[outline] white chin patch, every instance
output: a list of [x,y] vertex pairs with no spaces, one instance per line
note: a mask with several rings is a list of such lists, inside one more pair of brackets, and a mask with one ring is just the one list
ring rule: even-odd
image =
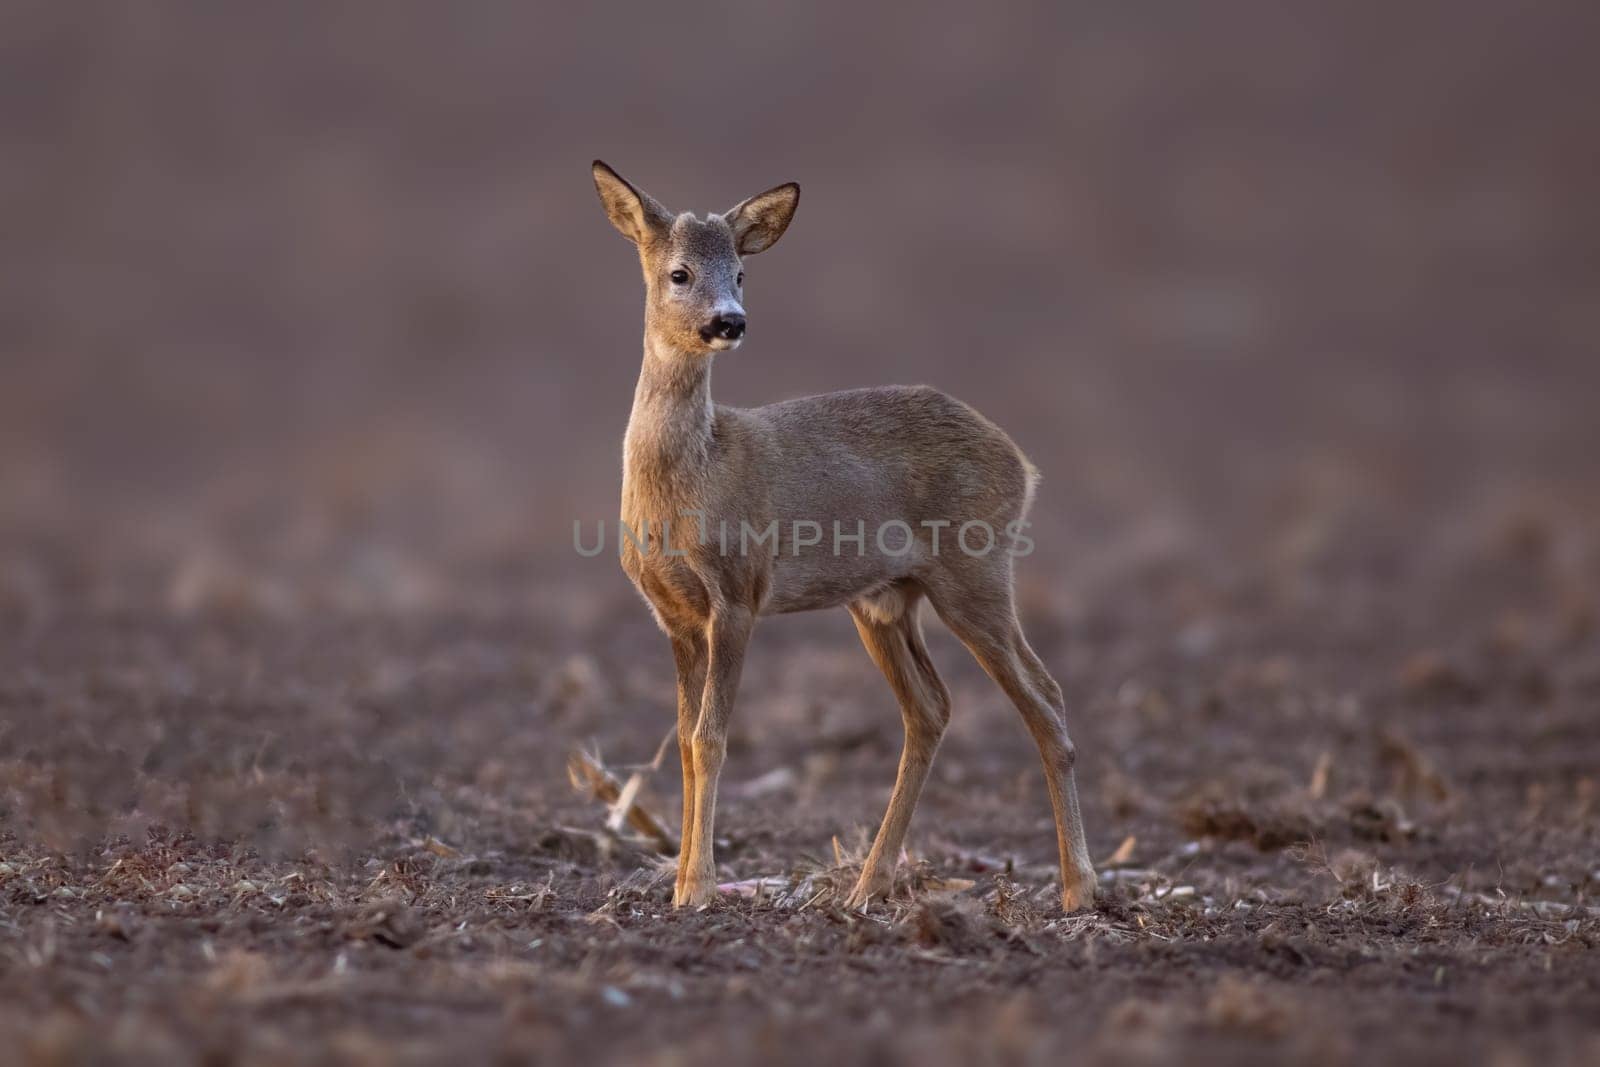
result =
[[730,340],[722,338],[713,338],[708,343],[708,347],[713,351],[730,351],[736,349],[742,343],[742,339]]

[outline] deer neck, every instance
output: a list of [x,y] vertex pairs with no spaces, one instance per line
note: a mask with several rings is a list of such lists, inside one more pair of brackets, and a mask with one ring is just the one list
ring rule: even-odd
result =
[[710,392],[711,356],[678,351],[647,334],[643,361],[625,439],[624,492],[679,495],[690,491],[703,479],[708,463],[715,411]]

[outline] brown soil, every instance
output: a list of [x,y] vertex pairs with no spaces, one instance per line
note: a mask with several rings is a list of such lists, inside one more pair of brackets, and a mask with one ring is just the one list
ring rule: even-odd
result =
[[[1088,827],[1104,880],[1096,910],[1064,918],[1055,912],[1050,828],[1040,773],[1014,713],[941,630],[934,645],[961,706],[914,827],[914,850],[895,901],[852,915],[838,901],[893,777],[899,727],[885,688],[839,618],[776,620],[761,631],[745,683],[719,827],[725,879],[769,881],[697,913],[669,909],[670,867],[641,839],[604,831],[605,808],[567,783],[568,753],[591,740],[620,773],[651,756],[668,720],[669,662],[638,604],[621,595],[596,610],[585,632],[541,638],[543,611],[498,616],[431,606],[402,617],[269,617],[247,608],[124,605],[9,624],[3,654],[5,838],[0,879],[1,1024],[9,1044],[40,1060],[93,1059],[110,1048],[136,1059],[443,1056],[483,1053],[665,1061],[712,1051],[786,1060],[1051,1060],[1071,1050],[1114,1060],[1455,1060],[1498,1054],[1579,1060],[1600,1050],[1596,701],[1600,661],[1590,616],[1542,595],[1522,600],[1516,648],[1495,639],[1498,603],[1426,622],[1398,617],[1407,595],[1350,574],[1340,579],[1348,610],[1244,583],[1156,580],[1133,569],[1138,611],[1111,596],[1070,617],[1034,610],[1030,629],[1073,693]],[[1474,586],[1546,586],[1548,564],[1491,546],[1458,564]],[[642,800],[672,825],[675,771],[651,775]]]

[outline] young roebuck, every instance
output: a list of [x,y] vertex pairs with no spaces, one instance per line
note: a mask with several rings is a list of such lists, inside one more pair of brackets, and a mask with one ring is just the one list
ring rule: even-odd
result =
[[949,717],[950,697],[925,648],[918,612],[924,597],[1015,704],[1040,751],[1055,819],[1066,911],[1093,900],[1094,880],[1078,807],[1062,692],[1028,644],[1019,625],[1013,597],[1013,556],[1038,475],[1006,433],[961,402],[927,387],[882,387],[792,400],[748,410],[715,405],[709,392],[713,353],[738,348],[745,331],[743,257],[768,249],[785,233],[799,202],[799,186],[783,184],[718,215],[673,214],[597,160],[592,176],[609,220],[638,247],[646,289],[644,357],[624,444],[621,563],[670,639],[677,671],[678,737],[684,782],[682,840],[673,904],[702,905],[717,891],[713,844],[717,784],[746,645],[758,616],[844,605],[899,702],[905,744],[888,809],[849,900],[852,907],[887,894],[915,804]]

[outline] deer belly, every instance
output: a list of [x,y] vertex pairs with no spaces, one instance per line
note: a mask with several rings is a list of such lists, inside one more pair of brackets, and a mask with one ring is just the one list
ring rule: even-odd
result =
[[769,595],[762,607],[762,614],[779,614],[822,609],[839,606],[872,594],[909,573],[908,561],[874,554],[835,556],[830,552],[774,557]]

